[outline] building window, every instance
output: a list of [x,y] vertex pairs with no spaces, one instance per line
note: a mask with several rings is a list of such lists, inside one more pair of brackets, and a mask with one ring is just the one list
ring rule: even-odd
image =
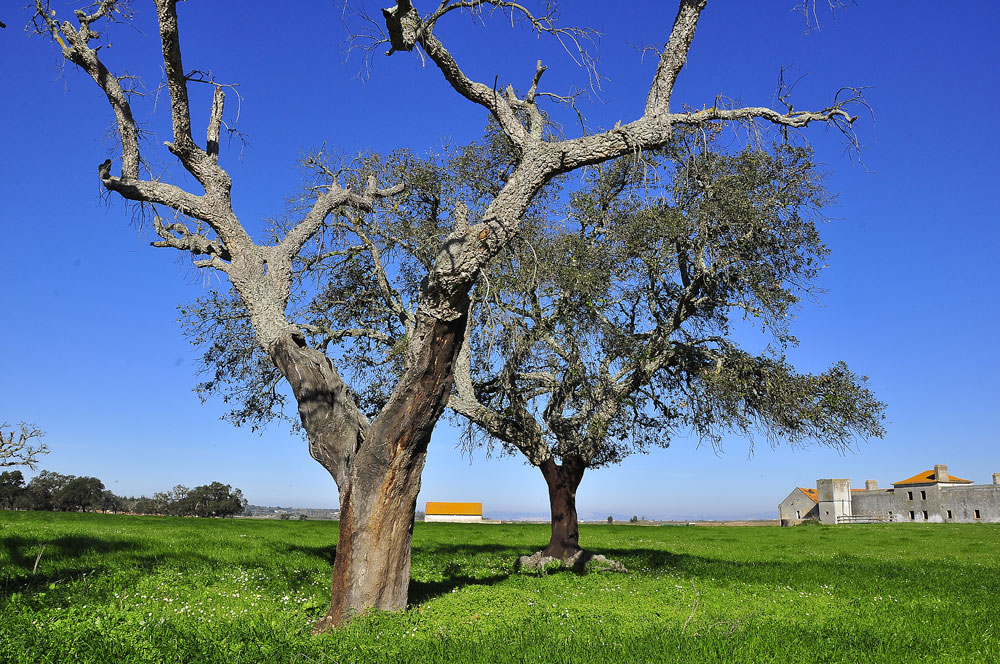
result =
[[975,509],[977,510],[974,510],[974,517],[975,519],[979,519],[981,518],[981,514],[979,509]]
[[915,520],[915,512],[913,511],[909,511],[909,517],[911,521],[914,520]]
[[928,511],[924,510],[922,513],[923,518],[924,520],[928,520]]
[[907,499],[909,500],[913,500],[913,493],[912,491],[908,491],[907,494]]
[[926,491],[921,490],[920,493],[921,500],[926,500]]
[[797,519],[801,519],[801,512],[800,510],[796,510],[796,517]]
[[947,517],[948,519],[952,519],[953,518],[952,514],[952,510],[947,510]]

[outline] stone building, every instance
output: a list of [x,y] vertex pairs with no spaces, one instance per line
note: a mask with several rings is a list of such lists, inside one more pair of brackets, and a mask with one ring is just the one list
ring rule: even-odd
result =
[[815,489],[796,488],[779,504],[779,517],[781,525],[794,525],[810,519],[833,525],[840,523],[901,522],[1000,522],[1000,473],[993,473],[993,483],[978,485],[969,480],[950,475],[946,465],[935,465],[933,469],[924,471],[907,479],[893,483],[892,488],[879,488],[875,480],[866,480],[864,489],[852,489],[848,479],[818,479]]

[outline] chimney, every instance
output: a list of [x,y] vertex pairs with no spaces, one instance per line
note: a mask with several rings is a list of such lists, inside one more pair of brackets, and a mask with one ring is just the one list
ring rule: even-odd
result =
[[877,490],[877,480],[865,480],[865,490],[870,491]]
[[934,470],[935,480],[939,482],[946,482],[950,480],[950,476],[946,465],[935,465]]
[[993,484],[996,485],[1000,485],[1000,473],[994,473],[993,476]]

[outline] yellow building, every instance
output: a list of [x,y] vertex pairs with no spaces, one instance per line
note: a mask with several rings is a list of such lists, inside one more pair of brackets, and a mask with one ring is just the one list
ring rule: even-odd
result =
[[425,509],[425,521],[432,522],[483,522],[483,517],[482,503],[474,502],[427,502]]

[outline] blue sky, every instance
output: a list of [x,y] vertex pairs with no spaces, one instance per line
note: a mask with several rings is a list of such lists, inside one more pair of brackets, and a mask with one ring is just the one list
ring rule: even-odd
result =
[[[1000,101],[992,73],[1000,56],[994,33],[1000,22],[1000,4],[979,1],[949,13],[933,2],[863,1],[809,33],[789,0],[755,3],[714,0],[706,10],[672,102],[700,107],[720,93],[748,105],[772,105],[778,70],[786,66],[805,76],[795,89],[796,108],[821,108],[841,85],[864,85],[877,120],[864,114],[858,124],[864,167],[845,155],[840,135],[819,125],[804,132],[831,175],[827,186],[840,196],[823,231],[832,253],[821,283],[828,291],[818,304],[804,303],[793,330],[802,342],[790,355],[801,370],[819,371],[838,359],[871,378],[871,386],[888,406],[887,436],[842,455],[831,450],[770,448],[762,442],[751,457],[745,440],[726,439],[721,455],[691,439],[586,476],[577,496],[582,517],[774,518],[777,504],[795,485],[811,486],[819,476],[876,479],[883,486],[944,462],[955,475],[985,483],[1000,467],[994,414],[1000,401],[995,267],[998,249],[995,159],[1000,145],[990,114]],[[50,43],[20,31],[27,15],[5,8],[0,43],[3,130],[0,169],[2,255],[0,421],[30,420],[45,430],[51,451],[40,467],[64,473],[98,476],[117,493],[134,495],[218,480],[241,488],[252,503],[336,507],[336,487],[297,437],[278,424],[260,436],[218,420],[222,403],[202,404],[192,390],[197,352],[180,335],[176,309],[219,281],[193,268],[176,252],[148,247],[152,230],[134,225],[118,200],[102,201],[95,167],[111,152],[109,108],[88,78],[62,65]],[[333,2],[246,2],[184,2],[179,7],[185,64],[241,86],[240,129],[250,137],[246,151],[223,145],[223,162],[233,175],[237,214],[252,231],[280,212],[299,181],[295,159],[323,142],[347,152],[408,147],[418,151],[477,138],[485,122],[484,111],[459,97],[414,54],[376,55],[369,79],[358,80],[359,59],[344,60],[342,8]],[[631,2],[608,12],[604,1],[563,2],[563,23],[598,28],[602,90],[582,106],[592,127],[630,121],[641,111],[655,62],[641,61],[635,45],[662,45],[673,20],[675,3]],[[420,500],[477,500],[491,516],[547,514],[546,488],[538,471],[515,459],[462,458],[456,449],[457,432],[442,421],[431,443]],[[557,94],[588,85],[586,76],[553,44],[495,17],[484,26],[458,17],[437,30],[472,77],[526,88],[538,57],[549,65],[542,87]],[[152,94],[159,77],[157,31],[145,3],[138,2],[137,26],[117,26],[106,54],[108,65],[142,75]],[[173,164],[160,143],[168,138],[163,117],[144,111],[140,118],[155,135],[146,154],[165,169]],[[192,111],[200,128],[207,117],[209,89],[193,92]]]

